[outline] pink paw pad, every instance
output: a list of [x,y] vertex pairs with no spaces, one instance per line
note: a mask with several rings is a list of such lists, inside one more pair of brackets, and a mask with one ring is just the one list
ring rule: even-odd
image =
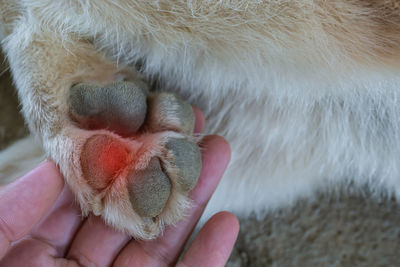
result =
[[103,190],[117,177],[119,173],[127,167],[130,163],[129,156],[131,152],[127,146],[119,140],[103,135],[94,135],[87,140],[83,147],[81,155],[81,164],[83,175],[92,187],[97,190]]

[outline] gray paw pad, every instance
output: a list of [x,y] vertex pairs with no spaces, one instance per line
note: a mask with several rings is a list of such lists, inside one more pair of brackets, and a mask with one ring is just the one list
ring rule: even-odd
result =
[[197,145],[193,143],[183,139],[171,139],[165,146],[169,151],[169,155],[171,158],[172,164],[176,167],[178,179],[177,182],[180,186],[182,190],[188,191],[192,189],[196,184],[200,175],[201,170],[202,166],[201,155],[200,151]]
[[171,93],[161,93],[156,95],[149,99],[149,113],[146,122],[152,130],[160,131],[167,130],[172,130],[180,132],[191,135],[193,133],[195,122],[195,118],[193,110],[190,104],[189,104],[176,95]]
[[160,214],[165,206],[170,194],[171,188],[170,182],[166,174],[162,171],[159,159],[157,158],[153,158],[145,170],[137,171],[130,174],[128,178],[128,190],[131,203],[134,209],[140,216],[147,217],[154,217]]
[[123,81],[124,82],[116,82],[107,86],[99,86],[91,84],[79,84],[72,87],[69,92],[68,101],[72,117],[80,123],[83,127],[91,129],[101,129],[99,128],[109,129],[118,133],[118,134],[127,136],[136,132],[141,126],[145,120],[147,109],[146,97],[147,91],[147,85],[140,81],[134,82],[136,83]]

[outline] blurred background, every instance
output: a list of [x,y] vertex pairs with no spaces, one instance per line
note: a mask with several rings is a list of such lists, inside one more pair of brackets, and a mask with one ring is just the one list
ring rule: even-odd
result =
[[24,121],[22,117],[19,112],[19,104],[16,91],[12,85],[12,80],[10,74],[8,70],[8,66],[0,50],[0,150],[4,148],[16,140],[22,138],[28,134],[28,130],[24,126]]

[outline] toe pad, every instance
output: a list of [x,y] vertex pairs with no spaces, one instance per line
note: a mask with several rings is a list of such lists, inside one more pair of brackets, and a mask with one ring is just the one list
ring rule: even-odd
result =
[[128,190],[131,203],[135,211],[140,215],[144,217],[154,217],[160,214],[166,203],[170,195],[171,185],[167,175],[163,172],[158,158],[153,158],[146,169],[144,170],[132,172],[128,178]]
[[81,163],[83,175],[87,179],[88,183],[96,189],[101,190],[108,186],[108,185],[119,172],[128,165],[128,161],[129,151],[125,145],[120,141],[104,135],[94,135],[88,139],[84,145],[81,155]]
[[200,151],[197,145],[184,139],[171,139],[166,143],[166,147],[169,151],[172,163],[175,167],[177,171],[178,183],[184,191],[188,191],[193,189],[199,178],[202,166],[201,155]]

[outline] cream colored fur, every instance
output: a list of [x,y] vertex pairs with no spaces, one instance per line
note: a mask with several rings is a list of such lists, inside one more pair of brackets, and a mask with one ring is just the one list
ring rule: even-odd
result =
[[[400,172],[399,69],[395,61],[398,52],[396,28],[397,1],[327,1],[305,0],[247,1],[99,1],[6,0],[18,3],[18,8],[4,13],[13,15],[12,28],[3,43],[23,105],[23,111],[32,131],[41,137],[45,152],[57,161],[70,184],[77,192],[86,186],[78,179],[68,179],[76,176],[72,149],[82,138],[69,122],[65,105],[65,92],[74,82],[87,81],[106,83],[114,79],[116,74],[140,61],[143,67],[141,71],[149,80],[158,80],[164,89],[177,91],[189,101],[202,109],[207,117],[206,133],[217,133],[227,138],[233,149],[231,164],[209,206],[207,215],[221,209],[228,209],[239,215],[247,215],[254,210],[258,213],[289,204],[301,196],[312,196],[314,188],[341,183],[367,184],[376,191],[400,196]],[[87,196],[77,193],[78,199],[85,212],[96,209],[87,202]],[[139,236],[146,237],[146,233],[134,228]],[[111,220],[116,225],[124,222]]]

